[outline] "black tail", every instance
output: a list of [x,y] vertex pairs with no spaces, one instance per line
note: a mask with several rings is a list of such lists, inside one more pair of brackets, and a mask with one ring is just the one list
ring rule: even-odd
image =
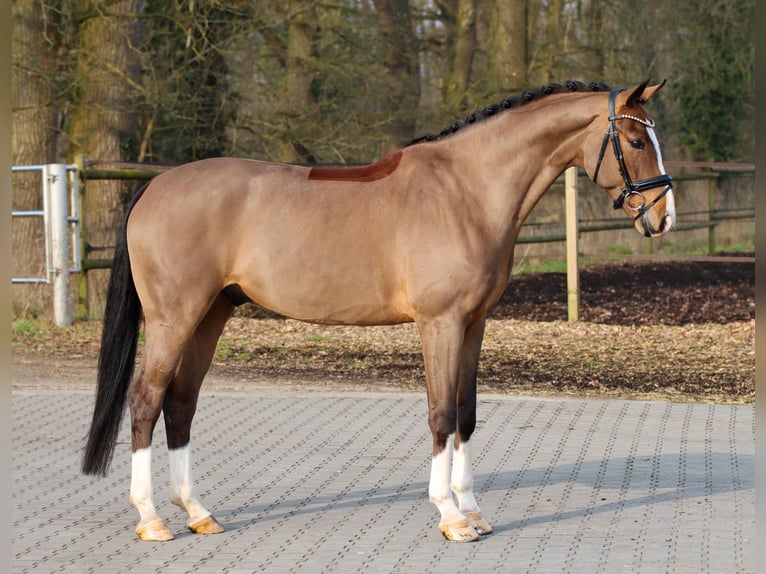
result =
[[127,220],[131,210],[146,188],[148,183],[139,190],[129,206],[115,249],[105,308],[99,360],[95,406],[82,464],[82,470],[85,474],[106,475],[113,454],[125,407],[127,392],[133,374],[142,308],[135,287],[129,259],[126,234]]

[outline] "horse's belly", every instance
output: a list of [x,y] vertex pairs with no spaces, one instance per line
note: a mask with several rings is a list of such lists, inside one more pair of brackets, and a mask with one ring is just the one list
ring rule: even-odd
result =
[[374,302],[359,296],[347,297],[340,294],[329,296],[322,296],[315,294],[309,294],[305,296],[295,296],[291,293],[285,294],[270,293],[267,289],[265,293],[256,293],[252,298],[255,303],[280,314],[298,320],[314,323],[342,325],[383,325],[403,323],[412,321],[412,316],[404,311],[400,306],[382,301]]
[[394,324],[412,321],[412,314],[403,291],[396,283],[380,276],[382,270],[353,266],[347,261],[321,264],[286,265],[282,263],[275,265],[256,265],[238,282],[243,291],[256,303],[280,314],[303,321],[328,324],[371,325]]

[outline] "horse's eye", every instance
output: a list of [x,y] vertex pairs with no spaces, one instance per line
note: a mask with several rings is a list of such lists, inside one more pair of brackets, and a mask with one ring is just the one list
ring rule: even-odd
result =
[[632,148],[639,150],[644,149],[645,145],[644,141],[640,139],[634,139],[629,142]]

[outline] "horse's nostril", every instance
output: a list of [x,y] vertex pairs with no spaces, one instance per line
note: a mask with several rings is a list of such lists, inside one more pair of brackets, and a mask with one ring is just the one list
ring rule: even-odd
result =
[[671,213],[666,213],[663,219],[661,227],[661,232],[669,232],[675,230],[675,219]]

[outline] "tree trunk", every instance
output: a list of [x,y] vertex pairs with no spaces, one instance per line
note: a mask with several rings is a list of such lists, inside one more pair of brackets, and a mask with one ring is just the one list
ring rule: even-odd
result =
[[385,63],[389,79],[390,89],[386,103],[390,106],[392,121],[387,125],[388,145],[393,146],[399,145],[413,137],[416,129],[417,115],[420,93],[420,75],[417,42],[410,9],[409,0],[375,0],[375,4],[380,30],[384,40],[386,50]]
[[[562,29],[563,0],[551,0],[546,15],[545,27],[537,32],[542,34],[543,40],[537,47],[533,55],[528,54],[528,83],[540,85],[553,81],[560,82],[570,78],[567,72],[560,71],[561,54],[570,53],[571,47],[566,34]],[[536,60],[536,65],[532,65],[531,60]],[[530,27],[529,30],[534,32],[535,28]],[[563,76],[559,77],[562,72]]]
[[[510,89],[515,92],[527,88],[527,66],[528,62],[527,47],[527,0],[508,0],[507,4],[509,13],[508,17],[509,27],[508,32],[510,39],[509,51],[507,55],[511,74],[510,80]],[[498,4],[503,4],[502,0],[497,0]]]
[[[140,20],[134,17],[143,11],[143,0],[124,0],[109,2],[82,0],[78,8],[82,19],[76,77],[77,97],[70,127],[70,155],[72,159],[79,155],[96,160],[129,160],[134,153],[132,147],[135,140],[135,99],[132,85],[138,78],[137,40],[140,29]],[[88,256],[96,258],[110,257],[124,214],[126,186],[120,181],[89,181],[85,193],[83,234],[88,246]],[[109,274],[108,270],[93,270],[88,273],[88,302],[90,318],[102,317]]]
[[315,69],[313,57],[317,20],[314,0],[300,0],[289,4],[287,46],[285,73],[285,90],[282,114],[285,123],[284,136],[280,144],[280,162],[310,162],[316,160],[308,147],[307,132],[311,130],[316,106],[312,90],[312,83],[315,77]]
[[604,29],[605,25],[602,3],[598,0],[590,0],[587,4],[587,32],[586,39],[588,52],[591,56],[586,64],[586,68],[590,71],[590,77],[599,79],[607,77],[607,59],[602,46],[605,35]]
[[[12,7],[12,59],[13,63],[12,84],[12,165],[36,165],[56,162],[57,110],[53,103],[56,92],[56,44],[55,27],[49,18],[50,12],[43,13],[41,3],[35,0],[14,0]],[[45,277],[45,237],[42,218],[15,218],[12,229],[13,277]],[[49,285],[17,284],[13,290],[14,314],[50,314],[51,293]],[[41,210],[43,206],[42,197],[42,182],[40,172],[14,174],[12,206],[13,210]]]
[[453,113],[459,113],[465,111],[469,106],[469,90],[476,40],[476,0],[457,0],[454,24],[454,40],[450,57],[449,73],[444,90],[444,100],[448,110]]

